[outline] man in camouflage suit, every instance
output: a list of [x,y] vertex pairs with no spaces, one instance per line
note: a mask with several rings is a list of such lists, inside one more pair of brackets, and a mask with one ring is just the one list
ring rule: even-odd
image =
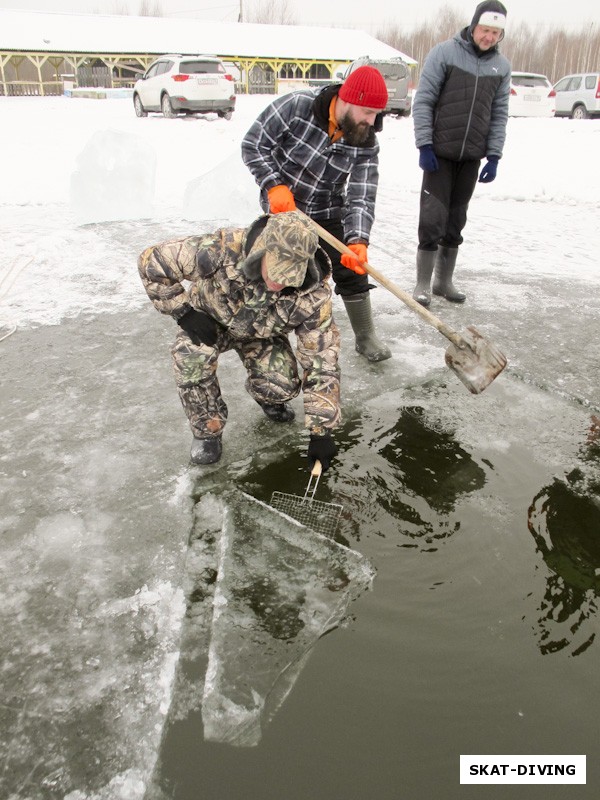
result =
[[[191,460],[195,465],[218,462],[222,452],[222,435],[228,413],[217,379],[218,358],[221,353],[234,348],[247,371],[246,390],[273,422],[291,422],[295,413],[287,402],[303,391],[305,422],[310,434],[308,454],[311,467],[317,459],[326,471],[337,449],[330,433],[340,421],[339,331],[332,317],[330,275],[331,263],[308,219],[298,210],[259,218],[248,229],[224,228],[211,233],[167,242],[147,248],[138,258],[138,267],[144,287],[157,310],[174,318],[181,329],[171,350],[179,395],[193,432]],[[294,355],[288,336],[293,331],[297,337],[297,349]],[[298,373],[298,361],[302,369],[302,378]]]

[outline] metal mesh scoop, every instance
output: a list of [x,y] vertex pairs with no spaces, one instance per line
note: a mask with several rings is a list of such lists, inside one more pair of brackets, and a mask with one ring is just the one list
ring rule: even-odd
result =
[[322,471],[321,463],[317,459],[311,472],[304,496],[295,495],[276,491],[272,494],[271,505],[277,510],[285,514],[316,532],[328,536],[333,536],[343,507],[339,504],[328,503],[314,499],[316,491]]

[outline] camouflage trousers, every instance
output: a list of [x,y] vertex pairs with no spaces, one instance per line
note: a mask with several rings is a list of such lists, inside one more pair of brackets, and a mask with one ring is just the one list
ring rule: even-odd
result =
[[288,338],[284,336],[244,341],[235,340],[226,333],[220,332],[215,347],[194,344],[186,333],[181,330],[171,350],[178,393],[195,438],[208,438],[221,436],[229,413],[222,395],[217,375],[219,354],[233,349],[237,352],[246,370],[245,388],[252,398],[260,403],[283,403],[299,395],[301,385],[296,358]]

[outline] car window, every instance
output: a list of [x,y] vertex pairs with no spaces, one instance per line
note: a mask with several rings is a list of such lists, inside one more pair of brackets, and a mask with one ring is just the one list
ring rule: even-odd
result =
[[571,91],[577,90],[580,88],[582,80],[580,75],[572,78],[568,88],[570,92]]
[[565,91],[570,81],[569,77],[560,80],[555,86],[555,91]]
[[159,75],[163,74],[171,69],[174,63],[172,60],[170,61],[164,61],[159,63],[159,68],[157,74]]
[[588,89],[594,89],[596,85],[596,76],[592,75],[588,75],[585,79],[585,88]]
[[407,76],[407,67],[403,64],[372,63],[372,66],[376,67],[386,80],[399,80]]
[[550,86],[548,79],[543,76],[529,75],[512,75],[512,85],[526,87],[546,87]]
[[220,62],[196,61],[181,61],[179,69],[180,73],[185,74],[205,74],[209,73],[214,74],[227,72],[224,67]]
[[145,79],[151,78],[156,76],[158,73],[158,69],[160,65],[158,63],[151,66],[145,75]]

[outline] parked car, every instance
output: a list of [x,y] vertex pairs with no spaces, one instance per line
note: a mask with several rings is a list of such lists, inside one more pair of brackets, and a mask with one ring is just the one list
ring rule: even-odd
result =
[[556,117],[569,117],[575,119],[585,119],[591,117],[600,116],[600,72],[591,72],[568,75],[562,78],[553,86],[556,93]]
[[230,119],[236,102],[234,78],[228,72],[220,59],[210,56],[184,56],[180,54],[164,55],[153,62],[141,78],[134,84],[133,97],[135,112],[138,117],[145,117],[150,112],[161,112],[166,117],[173,118],[180,112],[190,113],[199,112],[216,112],[221,118]]
[[357,68],[364,65],[369,65],[378,69],[384,78],[388,93],[388,102],[383,114],[394,114],[400,116],[409,116],[411,112],[412,100],[412,85],[409,65],[400,57],[388,59],[375,59],[365,56],[355,60],[346,70],[337,73],[336,77],[343,81]]
[[509,116],[530,117],[553,117],[555,113],[555,92],[548,78],[542,74],[526,72],[512,72],[509,101]]

